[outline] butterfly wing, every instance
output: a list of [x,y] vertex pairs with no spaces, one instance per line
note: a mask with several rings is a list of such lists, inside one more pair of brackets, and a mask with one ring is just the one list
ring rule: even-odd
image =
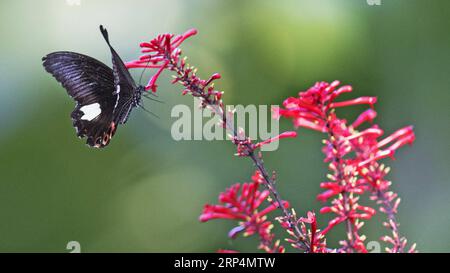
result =
[[106,146],[115,132],[116,128],[116,123],[114,119],[114,108],[118,97],[114,93],[114,75],[113,70],[101,62],[88,56],[72,52],[55,52],[49,54],[43,58],[43,64],[47,72],[53,75],[56,79],[66,89],[68,93],[77,103],[76,107],[71,115],[73,123],[79,137],[87,137],[87,144],[91,146],[100,148]]
[[111,45],[109,41],[108,31],[102,26],[100,26],[100,30],[103,36],[111,51],[112,57],[115,92],[117,96],[117,100],[115,106],[114,115],[114,119],[117,124],[124,124],[127,120],[132,109],[138,105],[140,98],[140,94],[137,94],[138,90],[136,85],[131,75],[120,57]]

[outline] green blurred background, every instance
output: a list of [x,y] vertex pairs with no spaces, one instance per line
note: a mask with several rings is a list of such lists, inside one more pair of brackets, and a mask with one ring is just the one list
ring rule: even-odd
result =
[[[147,107],[160,116],[158,120],[142,111],[134,111],[126,126],[121,126],[111,144],[104,150],[91,149],[76,137],[69,115],[75,105],[65,91],[41,66],[41,57],[52,51],[69,50],[91,55],[110,65],[110,54],[98,30],[99,23],[108,27],[113,45],[126,61],[139,55],[138,43],[164,32],[180,33],[195,26],[200,33],[183,44],[184,52],[203,78],[217,71],[223,75],[217,86],[226,92],[226,104],[275,104],[320,80],[331,81],[337,79],[354,86],[354,93],[347,96],[375,95],[379,97],[377,121],[388,134],[403,126],[414,124],[417,137],[414,147],[403,147],[397,154],[397,161],[387,162],[393,169],[389,177],[395,182],[393,188],[402,198],[399,216],[401,232],[423,252],[450,251],[449,121],[450,1],[382,0],[382,6],[369,6],[365,0],[327,1],[310,0],[280,1],[94,1],[80,0],[80,5],[70,5],[66,0],[1,1],[0,6],[0,252],[68,252],[65,245],[70,241],[80,241],[82,252],[173,252],[213,252],[220,248],[256,251],[257,240],[253,238],[228,239],[226,234],[234,225],[227,221],[199,222],[198,217],[205,203],[216,202],[218,193],[234,182],[248,181],[253,171],[249,160],[233,157],[234,147],[225,141],[173,141],[170,134],[172,106],[181,103],[194,107],[191,98],[180,96],[180,87],[168,84],[170,74],[166,72],[160,82],[159,95],[166,104],[148,103]],[[318,211],[321,205],[314,199],[327,172],[321,151],[322,134],[302,129],[297,139],[283,141],[277,151],[265,154],[265,162],[270,169],[278,170],[278,191],[302,214],[309,210]],[[369,241],[378,239],[383,231],[378,217],[363,227]],[[341,113],[351,119],[365,108],[356,107]],[[335,246],[343,231],[338,229],[331,234],[330,245]],[[292,129],[288,121],[280,123],[282,131]],[[329,216],[319,216],[320,224],[324,226]]]

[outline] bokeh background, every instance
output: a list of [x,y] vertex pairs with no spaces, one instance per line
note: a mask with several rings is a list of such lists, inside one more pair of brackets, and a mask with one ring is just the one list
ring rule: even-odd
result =
[[[377,122],[389,133],[403,126],[414,124],[417,137],[414,147],[403,147],[397,154],[397,161],[389,161],[394,188],[402,198],[399,216],[401,232],[423,252],[450,252],[449,118],[450,68],[449,1],[383,0],[381,6],[369,6],[365,0],[223,1],[198,0],[186,1],[81,1],[61,0],[19,1],[6,0],[0,2],[0,252],[68,252],[65,245],[70,241],[79,241],[83,252],[213,252],[220,248],[256,251],[257,240],[253,238],[228,239],[226,234],[234,225],[228,221],[199,222],[198,217],[205,203],[216,202],[218,194],[233,183],[248,181],[253,171],[249,160],[233,157],[234,147],[225,141],[173,141],[170,132],[171,124],[170,111],[174,105],[183,103],[193,107],[193,100],[180,96],[180,87],[168,84],[170,73],[163,74],[158,94],[165,104],[146,103],[159,119],[137,110],[125,126],[121,126],[111,144],[104,150],[92,150],[76,137],[69,115],[75,105],[65,91],[41,66],[41,57],[55,50],[70,50],[91,55],[110,65],[110,54],[98,30],[99,23],[107,26],[113,45],[126,61],[139,55],[138,43],[164,32],[180,33],[195,26],[200,33],[183,44],[184,52],[203,78],[217,71],[223,75],[217,87],[225,92],[226,104],[275,104],[320,80],[331,81],[337,79],[354,86],[354,93],[348,96],[375,95],[379,97]],[[283,141],[276,152],[265,153],[265,162],[270,169],[277,170],[279,192],[302,214],[309,210],[319,210],[320,204],[314,199],[327,172],[320,149],[323,136],[316,132],[301,130],[297,139]],[[363,228],[369,241],[378,239],[384,230],[376,217]],[[335,246],[343,231],[338,229],[331,235],[330,244]],[[354,107],[354,112],[342,112],[350,119],[365,108]],[[281,130],[291,130],[290,122],[281,122]],[[320,216],[320,223],[325,225],[328,216]]]

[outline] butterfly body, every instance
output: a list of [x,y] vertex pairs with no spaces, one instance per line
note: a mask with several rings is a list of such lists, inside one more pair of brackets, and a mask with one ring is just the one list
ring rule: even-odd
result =
[[43,64],[46,71],[53,75],[62,85],[76,102],[76,106],[71,115],[73,125],[76,129],[79,138],[87,137],[87,145],[98,148],[102,148],[108,145],[116,130],[118,125],[126,123],[131,112],[135,107],[140,106],[142,95],[146,88],[135,83],[125,65],[119,56],[109,43],[109,38],[106,30],[100,25],[100,30],[108,45],[111,51],[113,68],[111,68],[99,61],[93,58],[79,53],[63,51],[50,53],[43,58]]

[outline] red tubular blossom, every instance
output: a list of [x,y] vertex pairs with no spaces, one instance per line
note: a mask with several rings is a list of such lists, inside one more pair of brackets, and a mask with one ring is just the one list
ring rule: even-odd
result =
[[377,128],[369,128],[365,130],[357,133],[355,133],[347,137],[346,136],[346,140],[351,140],[359,138],[364,136],[371,135],[376,138],[377,137],[382,136],[384,132],[381,129]]
[[316,252],[317,248],[316,243],[317,237],[316,239],[317,224],[316,217],[314,213],[312,212],[308,212],[307,214],[307,218],[303,218],[303,217],[299,219],[301,222],[306,223],[311,225],[310,236],[310,246],[311,252]]
[[370,163],[375,162],[384,158],[390,157],[393,158],[395,152],[392,150],[385,150],[383,151],[379,151],[373,156],[363,161],[360,161],[357,166],[358,166],[358,168],[364,167],[366,165]]
[[301,217],[299,220],[305,223],[313,224],[314,226],[312,228],[316,229],[316,217],[314,212],[308,211],[307,214],[307,218],[305,218]]
[[[364,167],[368,164],[382,159],[388,157],[394,159],[394,155],[397,149],[407,144],[412,144],[415,139],[415,135],[412,129],[412,126],[409,126],[398,130],[390,136],[375,144],[374,150],[376,150],[375,155],[370,155],[366,158],[358,163],[358,168]],[[384,150],[377,150],[379,149],[393,141],[395,141],[393,144]]]
[[[227,219],[236,220],[240,219],[244,220],[245,218],[242,217],[242,215],[231,213],[233,212],[226,213],[208,212],[202,214],[199,219],[202,222],[206,222],[213,219]],[[206,212],[208,208],[205,205],[205,210]]]
[[403,137],[387,148],[389,150],[395,151],[402,146],[406,145],[407,144],[411,145],[415,140],[415,134],[413,133],[410,134]]
[[321,83],[323,88],[324,88],[325,93],[327,94],[334,93],[336,86],[337,88],[340,84],[340,81],[336,80],[334,81],[330,84],[323,82]]
[[326,191],[322,193],[317,195],[317,200],[324,202],[328,200],[329,198],[341,193],[344,189],[343,187],[334,182],[324,182],[320,184],[320,187],[324,189],[328,189]]
[[304,101],[299,100],[298,103],[298,108],[303,110],[304,111],[310,111],[312,113],[316,113],[314,114],[321,115],[322,113],[322,111],[316,106],[306,103],[302,102]]
[[323,121],[317,120],[310,120],[306,118],[300,117],[295,119],[294,120],[294,126],[297,128],[302,127],[314,130],[321,132],[325,132],[326,129]]
[[352,123],[352,127],[355,128],[360,127],[358,126],[365,122],[372,122],[375,118],[377,114],[375,110],[371,109],[367,109],[367,110],[360,114],[356,120]]
[[203,85],[203,86],[207,86],[213,81],[221,78],[221,75],[218,73],[216,73],[212,75]]
[[309,120],[311,120],[311,122],[320,122],[320,119],[315,115],[308,112],[302,112],[301,108],[295,109],[289,109],[291,110],[282,109],[274,107],[273,109],[274,115],[273,113],[273,118],[277,119],[281,116],[285,117],[286,118],[303,118]]
[[316,199],[322,202],[325,202],[330,198],[342,192],[342,189],[339,188],[339,191],[338,189],[328,190],[322,193],[317,195]]
[[323,214],[329,213],[333,212],[333,211],[332,207],[326,206],[324,208],[323,206],[320,210],[320,213]]
[[[262,217],[267,214],[277,209],[278,207],[279,206],[274,203],[264,209],[260,212],[254,215],[257,217]],[[285,201],[284,200],[283,204],[285,208],[289,208],[289,202]]]
[[171,52],[172,50],[171,41],[171,37],[172,39],[173,35],[167,34],[166,33],[164,41],[165,43],[165,48],[166,52]]
[[372,108],[375,103],[376,103],[377,99],[376,97],[361,97],[351,100],[339,102],[335,102],[330,104],[330,108],[334,108],[350,106],[354,105],[365,104],[369,104]]
[[172,40],[172,44],[170,45],[174,48],[176,48],[178,47],[188,38],[197,34],[199,32],[195,29],[190,29],[183,34],[176,37]]
[[330,96],[329,101],[330,103],[334,101],[335,98],[344,93],[352,92],[352,86],[348,85],[347,85],[340,88],[335,92],[333,92]]
[[[344,217],[337,217],[330,221],[329,220],[327,227],[321,231],[321,235],[325,235],[332,229],[337,225],[345,221],[347,219]],[[325,209],[325,208],[326,207],[322,208]]]
[[407,144],[405,143],[410,143],[414,140],[413,136],[414,136],[413,128],[412,126],[408,126],[398,130],[378,143],[377,147],[380,148],[397,139],[400,139],[401,142]]
[[156,88],[157,88],[156,82],[159,77],[166,67],[167,67],[168,63],[169,62],[165,62],[151,78],[148,84],[145,88],[145,90],[151,90],[152,92],[156,92]]
[[362,206],[358,205],[358,209],[359,209],[367,213],[372,216],[375,215],[376,211],[376,210],[370,207],[366,206]]
[[255,143],[255,148],[259,148],[262,146],[284,138],[293,138],[297,137],[297,133],[294,131],[289,131],[281,134],[272,138],[270,138],[264,141],[260,142],[256,144]]
[[130,61],[132,62],[128,62],[126,65],[128,69],[133,68],[152,68],[157,69],[161,68],[161,65],[152,65],[140,62],[141,61]]

